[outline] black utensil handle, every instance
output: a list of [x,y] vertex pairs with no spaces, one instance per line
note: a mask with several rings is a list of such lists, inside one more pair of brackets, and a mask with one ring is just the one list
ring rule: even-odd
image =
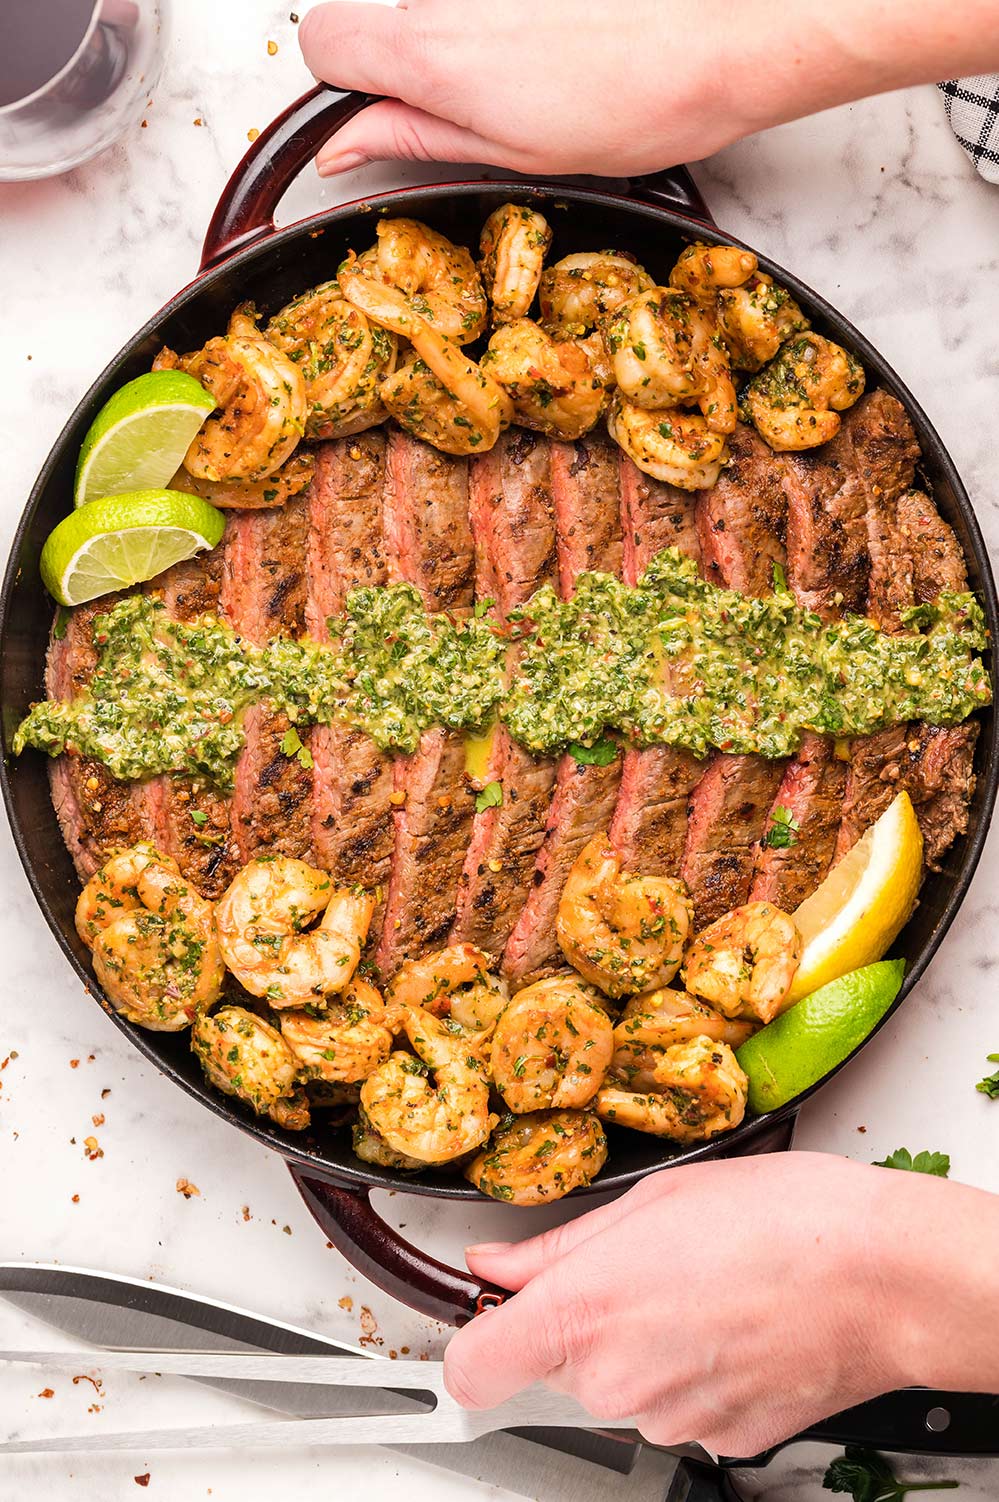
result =
[[[268,237],[275,230],[274,213],[289,186],[315,155],[321,145],[364,108],[377,101],[377,96],[338,90],[321,83],[286,108],[252,143],[224,188],[205,236],[200,267],[202,273],[228,256]],[[622,196],[658,205],[708,224],[713,223],[705,202],[686,168],[681,166],[611,186]],[[595,186],[608,186],[596,181]]]
[[999,1395],[949,1392],[935,1389],[912,1388],[891,1393],[838,1414],[808,1429],[800,1438],[836,1444],[856,1444],[889,1451],[959,1457],[999,1457]]

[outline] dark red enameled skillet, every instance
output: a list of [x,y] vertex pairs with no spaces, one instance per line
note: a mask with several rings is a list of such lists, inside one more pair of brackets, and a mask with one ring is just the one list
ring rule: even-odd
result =
[[[370,100],[319,87],[294,104],[259,137],[233,174],[209,227],[199,276],[142,328],[101,375],[70,418],[34,485],[13,545],[0,600],[0,689],[5,747],[30,701],[40,697],[51,612],[39,582],[38,559],[44,538],[68,508],[78,446],[97,409],[119,385],[148,369],[159,347],[195,348],[225,327],[231,308],[248,298],[269,315],[302,289],[330,278],[349,246],[362,249],[373,238],[372,215],[383,209],[428,221],[460,243],[476,244],[481,224],[494,207],[512,197],[539,205],[554,228],[553,258],[575,251],[615,246],[627,249],[661,278],[687,240],[731,241],[716,228],[689,174],[682,168],[630,183],[586,186],[518,181],[469,181],[394,191],[340,206],[278,232],[272,216],[287,187],[323,142]],[[114,1018],[145,1056],[212,1111],[285,1156],[309,1207],[331,1239],[367,1276],[393,1294],[438,1318],[459,1323],[501,1296],[409,1246],[374,1213],[367,1195],[376,1186],[427,1195],[475,1198],[477,1193],[461,1179],[433,1173],[415,1180],[360,1164],[344,1132],[302,1139],[252,1115],[208,1087],[182,1036],[144,1032]],[[941,441],[912,395],[862,335],[792,274],[761,256],[760,265],[791,290],[818,328],[849,347],[864,362],[870,381],[898,395],[912,417],[921,445],[926,478],[941,512],[956,530],[993,634],[999,624],[995,588],[986,550],[966,491]],[[87,956],[75,932],[72,913],[79,886],[53,813],[44,758],[31,754],[3,762],[2,786],[15,840],[38,903],[81,981],[94,987]],[[943,870],[927,879],[916,914],[894,948],[910,967],[897,1006],[920,977],[957,911],[976,867],[996,797],[998,771],[996,714],[984,714],[976,764],[978,780],[968,833],[954,845]],[[610,1167],[594,1188],[618,1190],[669,1164],[770,1150],[789,1143],[798,1102],[777,1113],[745,1122],[727,1137],[669,1155],[658,1140],[616,1133],[611,1145]]]

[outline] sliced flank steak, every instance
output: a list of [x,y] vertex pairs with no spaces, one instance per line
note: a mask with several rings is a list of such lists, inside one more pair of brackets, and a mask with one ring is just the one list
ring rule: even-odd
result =
[[[222,592],[224,614],[239,633],[260,646],[279,635],[297,637],[306,633],[306,563],[310,505],[306,493],[273,510],[239,512],[234,522]],[[237,763],[231,815],[232,836],[241,864],[263,851],[304,859],[312,858],[311,808],[313,772],[285,739],[294,728],[287,715],[264,703],[250,707],[244,719],[246,743]],[[294,732],[307,754],[311,733],[303,726]]]
[[[610,826],[620,784],[622,762],[620,756],[608,766],[583,765],[567,752],[558,761],[553,796],[527,899],[504,950],[503,971],[514,985],[524,985],[559,968],[563,962],[555,934],[555,920],[565,882],[578,854],[593,834]],[[622,542],[617,450],[608,440],[591,435],[575,444],[551,444],[551,470],[557,538],[560,587],[566,598],[572,594],[578,574],[587,568],[621,575]]]
[[[788,763],[775,796],[757,856],[749,901],[769,901],[785,911],[792,911],[820,885],[831,867],[843,813],[843,801],[848,769],[845,761],[837,757],[833,741],[828,738],[809,733],[804,736],[798,754]],[[782,827],[787,828],[791,841],[785,846],[769,842]]]
[[[620,789],[608,837],[626,869],[652,875],[679,876],[686,830],[688,798],[704,770],[704,763],[680,747],[654,746],[644,749],[628,748],[624,755]],[[701,559],[694,495],[648,478],[623,453],[619,458],[625,583],[637,583],[654,554],[673,546],[689,557]]]
[[697,494],[696,517],[705,577],[714,584],[732,589],[746,595],[762,595],[774,589],[774,565],[786,565],[787,503],[783,487],[783,463],[751,427],[739,423],[728,441],[731,457],[713,488]]
[[[544,832],[555,775],[554,761],[531,756],[499,724],[492,734],[488,765],[480,781],[500,783],[503,802],[477,812],[461,876],[450,942],[469,942],[499,956],[524,904]],[[514,430],[502,436],[492,452],[472,461],[470,479],[470,510],[476,557],[476,593],[479,601],[494,600],[490,613],[500,621],[544,584],[557,582],[557,560],[549,446],[546,440],[524,431]]]
[[[470,838],[475,794],[465,774],[465,750],[462,736],[439,728],[425,732],[415,753],[394,759],[394,840],[383,927],[374,962],[382,976],[392,975],[402,961],[445,943],[455,915],[458,887]],[[414,583],[429,609],[468,612],[474,601],[474,548],[469,522],[469,462],[442,454],[401,433],[389,434],[386,494],[386,542],[390,577]]]
[[[309,635],[319,641],[329,641],[328,619],[342,616],[348,594],[355,588],[385,585],[388,575],[384,530],[386,440],[383,432],[375,430],[317,446],[315,475],[309,492],[307,623]],[[309,744],[314,763],[311,814],[311,839],[316,863],[341,883],[383,890],[388,882],[394,837],[391,797],[394,785],[393,761],[365,733],[343,722],[313,727]],[[371,941],[381,933],[381,904],[372,921]]]
[[[101,762],[78,754],[71,748],[48,764],[53,805],[63,836],[82,882],[88,880],[113,850],[144,840],[156,841],[160,832],[157,806],[160,796],[160,778],[143,783],[118,783]],[[49,699],[71,700],[85,690],[99,656],[92,637],[95,617],[110,610],[123,597],[116,593],[75,608],[69,616],[61,638],[51,635],[46,663],[45,686]]]

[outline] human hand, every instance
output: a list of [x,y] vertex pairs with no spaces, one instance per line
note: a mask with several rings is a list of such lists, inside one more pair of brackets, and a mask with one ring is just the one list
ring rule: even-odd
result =
[[697,1441],[716,1453],[751,1456],[834,1412],[900,1386],[921,1384],[999,1391],[999,1362],[987,1339],[989,1301],[999,1299],[999,1279],[992,1250],[999,1230],[999,1201],[980,1192],[915,1174],[888,1171],[825,1155],[793,1153],[685,1166],[650,1177],[614,1202],[520,1245],[469,1248],[466,1255],[472,1273],[517,1291],[515,1297],[454,1335],[445,1355],[445,1378],[453,1397],[470,1408],[491,1407],[537,1380],[577,1398],[599,1421],[632,1417],[648,1440],[666,1445]]
[[999,9],[993,0],[874,0],[793,0],[780,7],[767,0],[668,0],[543,0],[402,0],[398,8],[341,0],[316,6],[302,19],[299,34],[306,62],[316,77],[342,88],[389,96],[344,126],[318,156],[319,171],[328,176],[379,159],[482,161],[529,173],[587,173],[627,177],[703,157],[753,131],[871,93],[999,65]]

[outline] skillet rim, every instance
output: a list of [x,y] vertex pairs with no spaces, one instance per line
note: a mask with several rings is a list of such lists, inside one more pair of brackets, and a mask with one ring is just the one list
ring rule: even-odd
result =
[[[38,473],[13,536],[0,593],[0,654],[5,660],[12,598],[27,530],[81,417],[119,367],[174,314],[195,301],[215,281],[274,257],[302,236],[314,237],[344,220],[411,202],[500,195],[558,205],[586,204],[663,224],[689,238],[736,245],[752,250],[761,265],[841,337],[887,390],[902,402],[916,427],[924,455],[929,453],[953,495],[980,579],[979,590],[992,640],[999,632],[999,602],[987,547],[967,491],[949,453],[919,402],[869,340],[821,295],[777,263],[719,227],[674,209],[588,186],[491,178],[401,187],[339,205],[285,227],[232,254],[194,277],[161,307],[108,362],[70,414]],[[102,999],[52,908],[26,832],[16,811],[5,723],[0,785],[14,842],[33,894],[69,965],[115,1024],[158,1070],[225,1121],[281,1155],[290,1165],[320,1180],[355,1189],[384,1189],[452,1199],[481,1200],[480,1192],[461,1180],[414,1178],[360,1164],[348,1147],[343,1163],[295,1141],[292,1135],[247,1114],[233,1099],[213,1090],[205,1081],[188,1079],[156,1050],[157,1035],[130,1025]],[[683,1163],[739,1155],[797,1113],[801,1105],[837,1075],[883,1027],[914,988],[942,942],[967,893],[984,848],[999,787],[999,717],[994,706],[983,713],[978,756],[982,757],[970,831],[959,838],[961,855],[938,920],[921,941],[895,1001],[871,1033],[828,1075],[779,1110],[745,1120],[732,1132],[640,1167],[601,1174],[592,1184],[574,1192],[573,1199],[626,1188],[651,1173]]]

